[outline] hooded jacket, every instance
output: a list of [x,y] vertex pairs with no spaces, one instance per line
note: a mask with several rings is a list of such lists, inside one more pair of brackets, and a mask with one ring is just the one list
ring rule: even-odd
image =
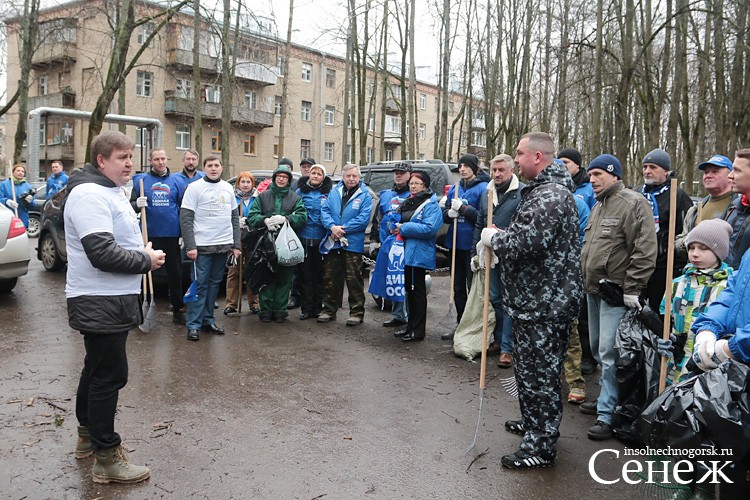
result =
[[442,212],[438,204],[436,195],[430,191],[431,195],[428,202],[423,206],[418,207],[411,216],[409,220],[400,226],[400,234],[404,241],[404,265],[432,270],[436,267],[436,235],[443,223],[442,218]]
[[[138,293],[123,295],[101,295],[94,289],[91,293],[67,298],[69,325],[73,328],[82,332],[103,334],[124,332],[142,323],[140,297]],[[91,266],[101,274],[100,282],[128,280],[133,281],[135,290],[139,289],[140,275],[151,270],[151,258],[141,250],[129,250],[121,246],[112,232],[96,232],[83,236],[80,240],[80,245],[75,245],[68,241],[72,231],[66,231],[69,267],[68,272],[69,279],[77,273],[72,253],[77,251],[80,246]],[[68,193],[63,210],[67,226],[74,225],[80,214],[76,213],[76,196],[71,197],[77,187],[90,183],[105,188],[117,188],[115,184],[91,164],[86,164],[82,170],[72,171],[68,185]],[[135,219],[135,215],[124,194],[122,194],[121,213],[112,211],[114,205],[102,197],[101,209],[95,212],[97,217],[101,217],[103,225],[111,224],[113,219],[128,211],[127,216]],[[110,199],[116,200],[117,194],[106,189]]]
[[651,208],[645,198],[640,194],[624,187],[623,181],[618,181],[597,195],[597,203],[591,212],[585,232],[581,258],[585,292],[595,294],[599,292],[598,284],[601,279],[609,279],[621,285],[625,294],[638,295],[646,286],[655,266],[657,250],[657,244]]
[[515,320],[565,323],[577,317],[580,304],[581,288],[580,254],[578,216],[573,194],[574,184],[565,167],[553,163],[542,170],[521,192],[522,199],[511,220],[509,227],[492,238],[492,246],[500,257],[501,277],[504,286],[502,300],[507,313]]
[[320,185],[314,187],[308,184],[309,177],[303,177],[298,180],[296,193],[300,196],[307,211],[307,220],[305,225],[299,232],[299,236],[306,239],[319,240],[323,238],[326,232],[321,219],[322,210],[322,206],[327,202],[328,196],[332,188],[332,179],[326,176]]
[[360,254],[364,252],[364,244],[365,232],[370,220],[372,209],[372,198],[365,183],[361,181],[357,189],[344,206],[342,204],[345,186],[343,179],[331,192],[326,203],[322,207],[321,221],[328,232],[332,226],[343,225],[346,232],[345,236],[349,245],[342,248],[347,251]]
[[483,171],[479,171],[474,179],[468,182],[461,180],[459,184],[458,196],[462,203],[458,218],[453,219],[448,216],[452,201],[455,196],[455,185],[450,188],[446,197],[445,204],[442,210],[444,222],[449,223],[448,231],[446,237],[446,248],[453,248],[453,232],[457,224],[458,230],[456,237],[456,249],[461,250],[471,250],[474,233],[474,228],[476,221],[481,197],[491,179],[488,174]]
[[584,201],[590,210],[596,202],[595,196],[588,173],[582,168],[581,168],[578,173],[574,176],[572,178],[576,186],[573,194],[578,198]]

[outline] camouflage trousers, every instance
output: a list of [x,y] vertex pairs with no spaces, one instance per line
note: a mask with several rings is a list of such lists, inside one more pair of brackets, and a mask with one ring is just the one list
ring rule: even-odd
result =
[[569,342],[564,361],[564,369],[565,379],[569,389],[585,389],[586,385],[581,371],[582,349],[578,329],[578,318],[572,324]]
[[525,433],[519,449],[531,454],[551,458],[556,456],[555,444],[559,436],[559,426],[562,418],[561,369],[570,333],[570,320],[526,321],[513,318],[513,329],[515,341],[514,356],[516,363],[515,376],[519,391],[519,401],[522,421]]
[[344,286],[345,283],[348,291],[349,317],[364,318],[365,306],[364,281],[362,271],[362,254],[340,250],[333,250],[324,257],[324,289],[323,312],[334,316],[338,309],[342,307]]

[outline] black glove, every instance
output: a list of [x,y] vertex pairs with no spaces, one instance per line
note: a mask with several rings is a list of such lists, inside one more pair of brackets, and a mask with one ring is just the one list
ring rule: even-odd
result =
[[613,307],[624,307],[623,292],[622,286],[617,283],[607,279],[601,279],[598,284],[599,293],[603,300],[609,305]]

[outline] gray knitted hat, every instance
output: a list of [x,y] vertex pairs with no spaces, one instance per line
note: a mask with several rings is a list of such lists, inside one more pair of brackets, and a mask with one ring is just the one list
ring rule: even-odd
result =
[[709,219],[701,222],[692,230],[688,234],[685,241],[686,248],[692,243],[701,243],[713,251],[721,262],[727,258],[729,251],[729,240],[733,230],[731,225],[725,221],[720,219]]

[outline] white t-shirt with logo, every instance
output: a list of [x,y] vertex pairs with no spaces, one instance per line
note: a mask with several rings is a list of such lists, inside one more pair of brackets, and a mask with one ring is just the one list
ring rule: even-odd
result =
[[234,243],[232,220],[232,212],[237,210],[237,203],[234,191],[230,184],[223,180],[215,183],[207,181],[203,178],[198,181],[192,183],[186,188],[181,207],[192,210],[195,214],[194,219],[194,234],[196,246],[206,246],[230,244]]
[[75,186],[68,197],[64,209],[65,238],[67,247],[68,267],[66,279],[66,297],[70,298],[84,295],[105,296],[136,294],[140,293],[141,275],[105,272],[95,268],[91,263],[84,250],[81,241],[86,236],[97,233],[111,233],[118,245],[128,250],[143,250],[144,246],[137,217],[121,187],[106,187],[91,182]]

